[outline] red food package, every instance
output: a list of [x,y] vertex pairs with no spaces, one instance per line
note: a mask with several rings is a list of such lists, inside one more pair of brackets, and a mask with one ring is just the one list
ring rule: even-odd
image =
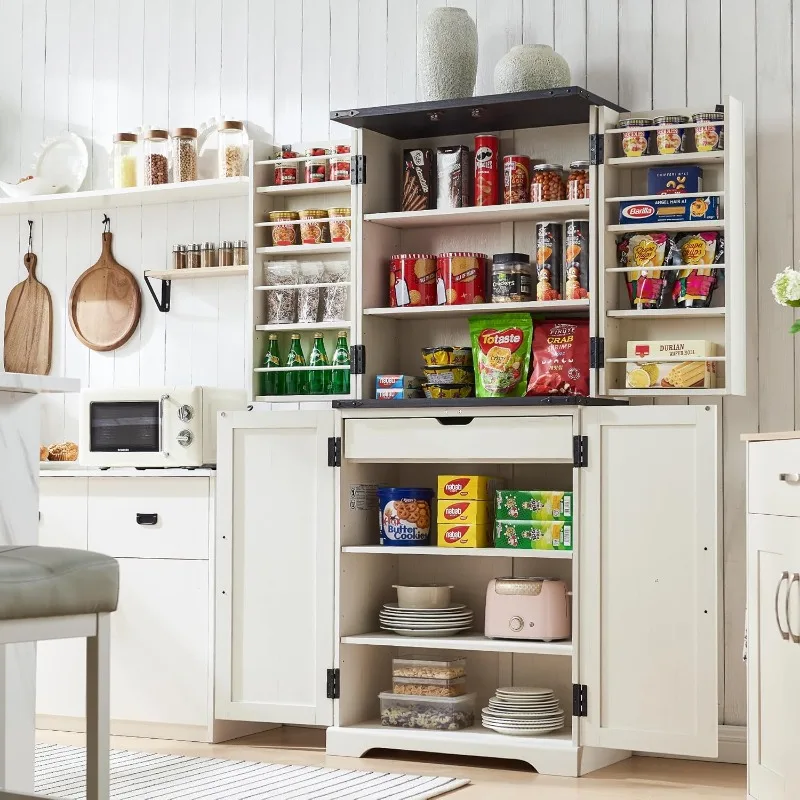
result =
[[531,363],[532,367],[527,390],[527,396],[555,394],[589,396],[589,371],[590,367],[589,348],[590,338],[588,320],[574,320],[548,320],[535,323]]

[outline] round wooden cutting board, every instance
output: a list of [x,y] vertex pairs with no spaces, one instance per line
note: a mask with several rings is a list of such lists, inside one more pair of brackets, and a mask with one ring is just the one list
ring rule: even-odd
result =
[[111,252],[112,233],[104,231],[102,253],[97,263],[85,271],[78,279],[72,289],[69,301],[69,317],[72,328],[77,338],[85,345],[94,351],[110,351],[121,347],[133,334],[138,324],[141,312],[141,296],[138,284],[133,274],[115,261]]

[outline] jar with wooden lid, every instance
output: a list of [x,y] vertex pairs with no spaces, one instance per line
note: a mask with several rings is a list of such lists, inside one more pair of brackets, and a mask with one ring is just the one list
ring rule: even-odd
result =
[[212,242],[204,242],[201,247],[201,268],[212,268],[217,267],[218,262],[216,245]]
[[534,167],[531,185],[531,202],[538,202],[555,201],[565,199],[565,188],[562,176],[563,168],[561,164],[539,164]]
[[589,186],[589,168],[590,162],[587,160],[577,160],[570,163],[570,172],[567,178],[567,200],[587,199],[590,197]]
[[173,182],[184,182],[197,180],[197,161],[198,157],[197,144],[197,128],[176,128],[173,132],[170,140],[172,165]]
[[138,136],[134,133],[119,132],[114,135],[112,160],[113,164],[114,188],[129,188],[136,187],[138,182]]
[[187,267],[190,269],[199,269],[201,266],[201,247],[199,243],[193,243],[188,246],[187,251]]
[[233,244],[230,240],[225,240],[220,243],[218,253],[218,262],[220,267],[228,267],[233,266]]
[[295,224],[300,220],[299,212],[295,211],[274,211],[269,213],[269,222],[283,224],[273,225],[271,229],[272,233],[272,244],[275,246],[285,246],[294,245],[299,243],[299,225]]
[[244,130],[244,125],[242,121],[227,120],[220,123],[218,130],[218,162],[220,178],[241,177],[245,175],[247,141]]
[[187,258],[187,247],[182,244],[177,244],[173,246],[172,257],[172,269],[186,269],[188,265]]
[[245,240],[237,240],[233,242],[233,266],[246,266],[248,263],[248,242]]
[[160,129],[150,129],[145,133],[143,146],[144,154],[144,185],[148,186],[165,184],[169,182],[169,166],[168,155],[169,151],[168,140],[168,131]]

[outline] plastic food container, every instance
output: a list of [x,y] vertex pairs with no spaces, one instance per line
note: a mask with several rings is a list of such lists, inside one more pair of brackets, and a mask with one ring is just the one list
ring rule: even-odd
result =
[[562,176],[563,168],[561,164],[540,164],[534,167],[531,185],[531,202],[539,202],[561,200],[565,199],[566,191]]
[[393,659],[392,669],[394,678],[421,678],[447,680],[466,677],[466,659],[462,657],[450,659],[444,659],[433,654],[428,651],[416,651],[415,653],[405,654]]
[[690,119],[686,116],[676,115],[657,116],[653,121],[655,125],[660,126],[656,132],[656,141],[658,153],[662,155],[669,155],[684,152],[684,137],[685,129],[682,127],[674,127],[688,123]]
[[[707,112],[692,115],[692,121],[699,125],[694,129],[695,143],[695,147],[698,152],[704,152],[722,150],[724,149],[724,128],[722,124],[724,121],[724,113],[718,112]],[[702,125],[698,123],[709,123]]]
[[439,346],[437,347],[422,348],[423,363],[428,367],[439,366],[473,366],[472,350],[468,347],[461,347]]
[[318,244],[325,243],[330,241],[330,234],[328,220],[328,211],[320,209],[307,209],[300,211],[300,224],[301,240],[303,244]]
[[382,545],[393,546],[416,546],[429,544],[430,530],[432,515],[433,490],[425,488],[379,488],[377,492],[379,508],[380,541]]
[[296,211],[274,211],[269,213],[269,222],[283,222],[287,224],[278,225],[272,226],[272,240],[273,246],[287,246],[297,244],[299,240],[298,231],[298,225],[293,223],[299,220],[299,213]]
[[585,160],[578,160],[570,163],[570,172],[567,178],[567,199],[571,200],[582,199],[587,199],[590,197],[589,178],[589,170],[590,162]]
[[394,677],[393,682],[393,692],[397,694],[430,697],[458,697],[466,694],[466,679],[462,677],[451,679],[420,678]]
[[640,130],[641,128],[653,126],[653,120],[648,118],[630,118],[619,122],[619,127],[627,130],[621,135],[622,141],[622,149],[625,156],[630,157],[638,157],[648,154],[651,130]]
[[493,255],[492,276],[492,294],[491,301],[495,303],[516,302],[528,301],[532,299],[532,269],[529,255],[520,253],[501,253]]
[[448,608],[450,604],[452,585],[428,584],[418,585],[392,585],[398,591],[398,607],[412,609],[437,609]]
[[385,726],[434,730],[459,730],[470,727],[474,724],[474,710],[476,694],[472,693],[458,697],[427,697],[381,692],[379,696],[381,707],[381,724]]

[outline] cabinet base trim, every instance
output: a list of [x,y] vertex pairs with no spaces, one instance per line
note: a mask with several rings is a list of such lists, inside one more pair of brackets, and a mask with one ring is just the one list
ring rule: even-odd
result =
[[724,763],[737,764],[747,764],[747,745],[746,726],[720,725],[718,729],[718,756],[714,758],[708,758],[639,752],[633,753],[639,756]]

